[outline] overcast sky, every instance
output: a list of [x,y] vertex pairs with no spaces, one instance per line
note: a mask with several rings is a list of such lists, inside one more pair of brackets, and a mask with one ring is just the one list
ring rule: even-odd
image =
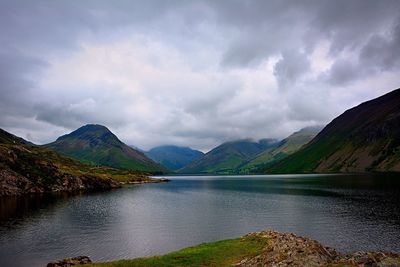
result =
[[371,0],[261,1],[232,0],[192,1],[161,0],[157,1],[77,1],[38,0],[32,1],[0,0],[0,127],[38,144],[54,141],[59,136],[88,123],[104,124],[126,143],[145,149],[162,144],[186,145],[205,151],[225,141],[242,138],[282,138],[304,126],[325,124],[348,108],[400,87],[400,1]]

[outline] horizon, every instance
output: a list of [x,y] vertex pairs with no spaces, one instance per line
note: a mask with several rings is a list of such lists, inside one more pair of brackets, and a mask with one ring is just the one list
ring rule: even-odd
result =
[[[162,144],[145,150],[140,147],[133,144],[128,144],[122,140],[116,135],[105,125],[97,124],[93,123],[89,123],[79,127],[75,129],[70,132],[65,133],[59,136],[54,140],[48,143],[38,144],[34,143],[30,140],[24,138],[23,139],[36,145],[47,145],[58,140],[62,137],[70,134],[82,128],[89,126],[100,126],[105,128],[112,133],[121,141],[128,146],[141,152],[148,152],[154,148],[167,147],[189,148],[190,149],[200,151],[205,154],[206,154],[214,149],[219,146],[228,143],[233,142],[246,141],[258,143],[264,140],[273,140],[278,143],[282,141],[291,135],[306,129],[311,128],[319,128],[323,129],[326,125],[307,126],[303,128],[299,129],[287,136],[281,139],[277,138],[269,138],[267,137],[259,139],[250,138],[246,138],[230,140],[224,142],[220,144],[205,151],[195,149],[190,146],[182,146],[174,144]],[[10,133],[14,135],[11,131]],[[21,136],[16,136],[19,137]]]
[[400,88],[400,1],[394,1],[277,1],[225,2],[203,1],[173,1],[161,4],[157,1],[123,1],[107,2],[87,1],[83,3],[43,1],[28,2],[0,0],[0,27],[2,31],[0,57],[0,127],[33,143],[45,144],[84,125],[93,123],[106,126],[126,144],[145,150],[162,145],[185,146],[205,152],[224,142],[250,138],[256,140],[267,138],[282,139],[304,127],[327,124],[347,109]]

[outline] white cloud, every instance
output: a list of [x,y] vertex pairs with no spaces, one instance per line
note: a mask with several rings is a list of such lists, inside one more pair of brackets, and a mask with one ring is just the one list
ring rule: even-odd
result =
[[[302,127],[326,123],[349,107],[399,87],[400,79],[398,42],[400,4],[395,1],[351,1],[339,1],[334,5],[329,1],[302,2],[254,1],[245,4],[241,1],[224,2],[206,1],[200,3],[191,1],[163,4],[157,1],[136,2],[122,1],[112,4],[106,2],[88,1],[78,7],[67,2],[50,3],[45,0],[21,6],[17,1],[1,8],[0,28],[4,34],[0,38],[4,45],[0,54],[0,112],[0,126],[37,143],[45,143],[86,123],[98,123],[106,125],[127,143],[146,149],[159,144],[177,144],[207,150],[224,141],[241,138],[282,138]],[[42,30],[44,24],[48,31]]]

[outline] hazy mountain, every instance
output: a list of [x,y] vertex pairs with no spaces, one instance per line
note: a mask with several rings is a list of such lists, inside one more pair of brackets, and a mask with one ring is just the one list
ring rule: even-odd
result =
[[46,146],[58,152],[75,158],[85,163],[96,165],[108,166],[116,168],[150,172],[154,173],[166,171],[165,168],[156,163],[141,152],[130,147],[122,142],[107,128],[101,125],[88,124],[70,133],[60,137],[54,142],[47,145]]
[[224,143],[210,151],[194,162],[179,170],[180,173],[217,173],[221,174],[226,173],[235,173],[237,168],[238,167],[250,159],[264,150],[277,144],[277,142],[270,139],[264,139],[258,142],[246,139],[247,140],[241,140]]
[[263,151],[257,155],[248,162],[239,168],[238,173],[246,173],[257,172],[257,170],[263,166],[282,159],[299,150],[302,146],[306,144],[310,141],[322,130],[323,126],[313,126],[304,128],[292,134],[288,137],[279,142],[276,146],[270,148]]
[[171,145],[166,145],[164,146],[160,146],[153,148],[147,152],[144,153],[154,161],[159,163],[171,170],[175,171],[182,168],[197,159],[204,155],[204,153],[200,151],[192,149],[188,147],[183,147]]
[[266,172],[292,173],[307,172],[355,172],[378,171],[400,171],[400,89],[398,89],[380,97],[361,104],[345,112],[330,123],[309,143],[300,150],[292,155],[270,167],[266,168]]

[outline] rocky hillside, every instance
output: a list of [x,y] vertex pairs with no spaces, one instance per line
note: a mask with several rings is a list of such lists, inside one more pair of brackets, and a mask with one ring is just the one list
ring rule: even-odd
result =
[[236,173],[237,168],[261,152],[271,147],[274,147],[278,143],[276,140],[264,139],[257,142],[246,139],[231,142],[227,142],[211,150],[202,157],[183,168],[178,171],[181,173],[202,173],[225,174],[229,174]]
[[348,110],[328,124],[312,141],[297,152],[274,165],[265,169],[265,173],[291,173],[314,172],[360,172],[377,171],[381,172],[392,171],[400,171],[400,88],[385,95],[361,104],[360,105]]
[[197,159],[203,156],[204,154],[202,151],[194,150],[188,147],[183,147],[171,145],[166,145],[164,146],[160,146],[153,148],[145,153],[148,157],[166,167],[171,170],[175,171],[184,167],[192,162]]
[[28,142],[5,131],[0,129],[0,196],[9,195],[19,195],[29,193],[88,191],[100,191],[120,187],[121,182],[146,182],[151,180],[145,175],[137,172],[125,171],[104,167],[95,167],[83,164],[70,158],[62,156],[51,150],[42,147],[29,145]]
[[109,129],[102,125],[88,124],[70,133],[60,137],[54,142],[46,145],[46,147],[50,148],[60,153],[74,158],[84,163],[88,164],[106,166],[123,169],[141,171],[152,173],[162,173],[168,171],[164,167],[156,163],[150,159],[143,153],[121,142]]
[[238,173],[246,174],[249,173],[257,173],[261,169],[266,166],[268,166],[275,162],[287,157],[297,151],[303,146],[309,142],[322,130],[323,126],[313,126],[304,128],[292,134],[278,143],[278,145],[265,150],[240,167]]

